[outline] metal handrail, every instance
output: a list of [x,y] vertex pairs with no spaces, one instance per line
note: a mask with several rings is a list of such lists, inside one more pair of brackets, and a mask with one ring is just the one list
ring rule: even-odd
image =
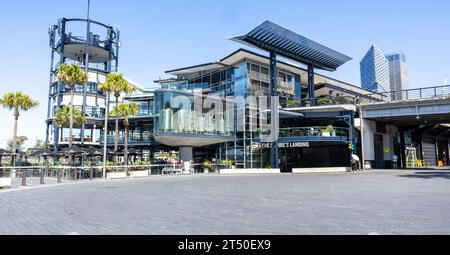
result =
[[360,98],[354,97],[343,96],[337,97],[333,97],[328,96],[324,97],[319,97],[312,99],[305,98],[301,100],[290,100],[287,102],[285,107],[288,108],[308,107],[313,106],[332,106],[339,105],[358,104],[361,100]]
[[[427,87],[404,90],[385,92],[375,93],[370,95],[382,95],[385,101],[391,102],[400,101],[415,100],[432,99],[446,97],[450,97],[450,85],[444,85],[442,86]],[[371,104],[374,101],[370,100]]]
[[324,130],[328,127],[323,126],[317,126],[313,127],[301,127],[283,128],[279,128],[280,132],[279,133],[280,137],[316,137],[321,136],[323,137],[325,133],[328,133],[329,138],[330,137],[348,137],[349,133],[349,128],[337,127],[333,127],[334,132],[330,133]]

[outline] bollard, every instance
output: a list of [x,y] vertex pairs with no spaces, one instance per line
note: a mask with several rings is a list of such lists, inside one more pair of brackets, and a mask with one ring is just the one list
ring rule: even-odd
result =
[[41,185],[45,184],[44,181],[44,175],[45,171],[42,169],[40,169],[40,183]]
[[26,177],[28,176],[26,176],[27,174],[25,169],[22,169],[22,186],[27,186]]
[[93,178],[93,168],[91,165],[90,170],[90,179],[92,182]]
[[61,170],[59,169],[57,169],[57,182],[59,183],[63,182],[61,181],[62,177],[61,174]]

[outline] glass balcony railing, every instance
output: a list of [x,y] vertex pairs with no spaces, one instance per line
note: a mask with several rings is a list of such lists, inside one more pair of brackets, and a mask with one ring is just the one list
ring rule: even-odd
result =
[[234,126],[234,120],[230,120],[230,112],[234,111],[234,107],[227,107],[226,101],[224,100],[214,102],[214,108],[202,108],[201,111],[196,111],[194,104],[194,95],[190,93],[183,93],[179,91],[157,91],[155,94],[155,132],[160,133],[171,133],[194,134],[229,136],[233,135],[232,131]]
[[334,138],[338,138],[344,140],[348,140],[349,134],[349,128],[332,127],[334,128],[328,127],[293,127],[291,128],[279,128],[279,137],[285,138],[296,137],[311,137]]
[[160,112],[160,118],[157,118],[156,132],[172,133],[195,134],[213,135],[228,136],[232,135],[230,124],[227,123],[222,119],[219,124],[212,118],[198,117],[195,115],[194,111],[186,110],[182,109],[177,111],[177,114],[171,109],[165,109]]
[[153,117],[153,111],[151,110],[141,109],[138,114],[137,114],[132,117]]
[[[155,140],[153,140],[153,135],[150,135],[150,133],[145,133],[147,134],[137,135],[129,135],[128,138],[128,143],[129,145],[140,144],[146,144],[151,143]],[[108,135],[108,144],[110,144],[110,145],[115,143],[115,136],[113,135]],[[118,143],[119,145],[123,145],[125,141],[123,135],[120,135],[118,139]],[[100,140],[102,144],[103,142],[103,136],[101,136]]]

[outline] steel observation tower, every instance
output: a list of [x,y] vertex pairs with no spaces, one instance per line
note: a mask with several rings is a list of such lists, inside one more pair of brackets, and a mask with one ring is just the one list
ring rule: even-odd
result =
[[82,146],[99,146],[102,142],[104,120],[107,102],[106,95],[98,89],[100,84],[104,82],[109,73],[118,71],[120,40],[120,31],[114,27],[89,19],[89,7],[87,19],[72,19],[62,18],[54,25],[49,28],[49,45],[51,49],[51,61],[48,104],[46,139],[47,147],[51,147],[56,150],[60,147],[68,146],[69,140],[69,128],[58,126],[55,122],[56,113],[58,109],[70,105],[70,87],[66,84],[62,84],[57,79],[57,72],[61,64],[65,63],[69,65],[75,63],[82,67],[88,75],[88,83],[76,85],[73,105],[85,114],[87,121],[81,127],[74,126],[73,133],[73,143]]

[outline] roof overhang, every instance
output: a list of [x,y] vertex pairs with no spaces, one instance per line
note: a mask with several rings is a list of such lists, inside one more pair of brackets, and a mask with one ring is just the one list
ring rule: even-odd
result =
[[176,75],[180,75],[192,73],[197,73],[199,72],[211,70],[218,69],[225,67],[226,67],[224,64],[219,61],[215,62],[213,62],[200,65],[193,66],[185,68],[178,69],[167,71],[165,72],[168,74]]
[[231,40],[256,48],[268,51],[272,51],[284,57],[325,70],[335,71],[338,67],[353,59],[345,55],[318,43],[269,21],[265,21],[246,35],[231,38]]
[[156,132],[154,138],[156,142],[169,146],[174,147],[202,147],[217,144],[234,141],[234,137],[230,136],[211,135],[199,134],[182,133],[164,132]]

